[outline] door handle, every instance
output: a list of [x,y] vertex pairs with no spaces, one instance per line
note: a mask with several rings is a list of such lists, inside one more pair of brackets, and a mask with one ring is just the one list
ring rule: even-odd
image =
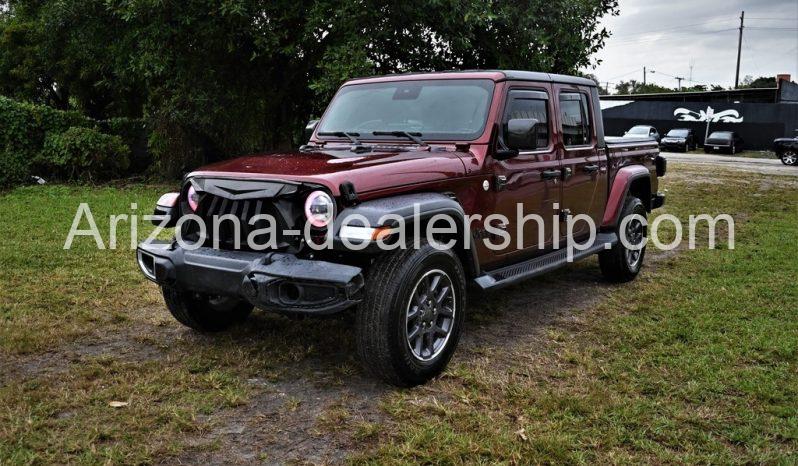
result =
[[547,180],[556,179],[554,180],[559,179],[562,175],[562,174],[561,170],[546,170],[541,173],[542,179]]
[[592,164],[590,165],[586,165],[582,168],[588,173],[593,173],[597,172],[600,168],[601,167],[597,164]]

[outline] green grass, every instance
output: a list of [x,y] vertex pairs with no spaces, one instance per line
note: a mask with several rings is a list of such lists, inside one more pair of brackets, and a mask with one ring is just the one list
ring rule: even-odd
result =
[[499,370],[495,358],[460,364],[433,385],[436,396],[430,397],[421,389],[397,393],[384,403],[393,420],[392,428],[375,450],[356,458],[357,462],[505,462],[602,464],[609,463],[795,463],[798,459],[798,288],[795,281],[798,276],[798,190],[762,188],[746,174],[724,176],[725,185],[668,180],[668,211],[682,218],[695,211],[736,213],[737,221],[736,250],[694,250],[666,259],[635,282],[618,288],[606,301],[582,315],[582,324],[572,330],[553,326],[541,348],[516,348]]
[[[798,276],[798,190],[785,178],[699,171],[675,165],[661,187],[669,191],[665,211],[683,218],[692,213],[732,213],[737,220],[736,249],[684,251],[656,262],[634,283],[604,288],[604,297],[568,321],[546,324],[539,339],[504,342],[504,346],[474,348],[472,357],[458,357],[443,377],[417,389],[392,391],[384,399],[372,401],[387,419],[384,423],[362,420],[341,404],[323,409],[311,429],[357,439],[353,462],[388,463],[426,462],[587,463],[795,463],[798,459],[798,296],[794,278]],[[110,213],[131,213],[130,202],[138,202],[139,212],[146,214],[165,186],[74,187],[44,186],[17,189],[0,196],[3,241],[0,251],[0,368],[11,372],[0,373],[0,464],[101,463],[153,463],[180,453],[192,436],[206,436],[204,416],[251,403],[257,389],[247,382],[251,377],[272,380],[295,378],[344,388],[355,369],[353,360],[329,355],[354,352],[351,338],[341,338],[349,324],[336,320],[296,322],[257,314],[246,327],[211,338],[180,330],[165,311],[156,287],[141,278],[130,249],[97,251],[91,238],[78,238],[71,252],[61,249],[79,202],[88,202],[106,241]],[[309,409],[310,400],[289,397],[282,408],[288,413]],[[110,344],[103,352],[92,353],[90,344]],[[109,401],[128,401],[126,408],[109,408]],[[475,324],[490,322],[482,312],[470,321]],[[118,237],[129,237],[129,230],[123,226]],[[319,364],[326,379],[318,381]],[[226,448],[214,443],[203,448]]]
[[[0,298],[0,349],[17,354],[46,349],[50,346],[79,338],[99,328],[115,328],[128,322],[136,309],[156,303],[158,297],[152,288],[142,286],[146,282],[135,267],[134,253],[130,248],[130,222],[119,223],[116,250],[99,250],[91,237],[75,237],[71,250],[62,249],[79,205],[84,202],[88,204],[102,236],[105,247],[109,247],[109,215],[149,215],[158,195],[167,189],[163,187],[86,187],[44,186],[20,188],[0,197],[0,231],[4,240],[0,245],[0,256],[3,266],[0,270],[1,293]],[[142,240],[152,229],[141,222],[139,235]],[[88,229],[88,222],[82,221],[80,228]],[[131,209],[131,204],[137,204],[137,210]]]

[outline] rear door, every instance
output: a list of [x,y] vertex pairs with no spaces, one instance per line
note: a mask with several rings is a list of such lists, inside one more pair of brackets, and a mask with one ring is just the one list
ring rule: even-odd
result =
[[[597,147],[595,112],[591,107],[591,99],[587,89],[558,85],[556,89],[559,108],[557,113],[559,130],[561,135],[557,149],[562,163],[562,182],[561,213],[574,215],[583,214],[590,216],[596,226],[601,224],[607,187],[607,162]],[[589,227],[585,222],[581,221],[575,224],[574,235],[578,237],[589,233]],[[564,225],[560,232],[562,237],[568,235]]]

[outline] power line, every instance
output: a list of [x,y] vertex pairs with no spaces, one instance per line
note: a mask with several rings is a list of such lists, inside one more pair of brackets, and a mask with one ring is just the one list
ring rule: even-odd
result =
[[[636,40],[616,41],[608,40],[606,47],[607,48],[614,46],[621,46],[641,44],[656,42],[663,42],[677,40],[687,40],[687,38],[680,36],[674,37],[664,37],[666,38],[658,37],[648,38]],[[695,34],[714,34],[738,30],[738,27],[718,30],[701,32],[695,32]]]
[[613,35],[612,37],[616,37],[621,38],[637,36],[644,35],[649,35],[654,33],[663,32],[686,29],[692,27],[722,22],[729,22],[734,20],[731,18],[724,18],[726,19],[721,19],[690,24],[660,29],[652,29],[645,31],[640,31],[635,33],[623,34],[617,36]]

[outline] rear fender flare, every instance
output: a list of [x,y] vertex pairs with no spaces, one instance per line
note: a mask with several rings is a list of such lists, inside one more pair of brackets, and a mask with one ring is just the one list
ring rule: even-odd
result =
[[647,211],[651,211],[651,174],[647,168],[641,165],[634,165],[621,168],[614,178],[610,191],[602,222],[602,228],[614,228],[618,223],[621,210],[622,211],[624,203],[632,185],[637,181],[645,184],[648,194],[646,198],[641,199]]

